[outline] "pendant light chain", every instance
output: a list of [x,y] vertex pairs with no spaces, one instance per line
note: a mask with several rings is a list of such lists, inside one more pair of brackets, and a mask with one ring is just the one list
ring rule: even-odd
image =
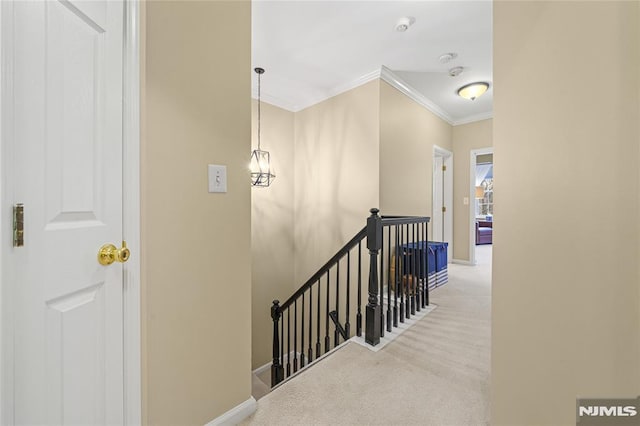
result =
[[258,72],[258,136],[258,150],[260,150],[260,142],[261,122],[261,88],[260,90],[261,84],[261,74],[262,73]]
[[253,70],[258,74],[258,80],[257,93],[258,97],[257,114],[257,131],[258,147],[252,151],[250,165],[252,186],[257,187],[269,187],[275,178],[275,175],[271,166],[270,153],[261,149],[261,76],[265,71],[263,68],[257,67]]

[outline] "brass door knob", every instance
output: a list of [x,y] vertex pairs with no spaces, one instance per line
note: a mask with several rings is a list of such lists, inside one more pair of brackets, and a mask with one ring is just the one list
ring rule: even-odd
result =
[[106,244],[101,247],[98,253],[98,262],[102,265],[109,265],[115,262],[125,263],[129,259],[130,255],[130,251],[126,245],[126,241],[122,241],[122,247],[119,249],[112,244]]

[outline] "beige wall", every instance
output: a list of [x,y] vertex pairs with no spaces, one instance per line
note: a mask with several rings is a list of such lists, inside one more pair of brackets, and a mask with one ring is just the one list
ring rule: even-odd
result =
[[[270,319],[270,308],[274,299],[285,300],[293,293],[294,284],[303,284],[294,282],[294,117],[293,113],[262,102],[261,109],[261,146],[270,152],[276,176],[274,183],[268,188],[253,188],[251,192],[252,204],[252,232],[251,249],[253,258],[252,265],[252,369],[258,368],[272,360],[272,323]],[[257,149],[257,102],[253,101],[253,146]]]
[[295,114],[295,248],[296,254],[295,289],[305,282],[312,274],[365,225],[369,209],[379,205],[379,95],[380,81],[376,80],[308,108]]
[[452,129],[450,125],[385,82],[381,82],[380,98],[380,201],[382,214],[388,215],[432,215],[433,149],[434,145],[452,151]]
[[574,424],[576,396],[605,397],[635,396],[640,395],[639,302],[639,151],[639,69],[638,2],[501,2],[494,2],[494,134],[495,162],[496,228],[494,239],[492,359],[492,425],[541,425]]
[[[142,114],[144,136],[142,143],[142,231],[143,415],[145,424],[202,425],[250,398],[251,336],[251,196],[246,162],[251,149],[250,58],[250,36],[251,10],[249,2],[155,1],[146,3]],[[207,190],[207,167],[209,163],[228,165],[228,194],[210,194]]]
[[[493,120],[489,119],[463,125],[454,126],[452,131],[454,162],[454,192],[453,196],[454,244],[453,259],[470,261],[469,244],[470,239],[474,240],[475,236],[470,233],[470,215],[474,215],[474,199],[470,197],[470,150],[492,147],[492,131]],[[465,197],[469,198],[469,203],[465,206],[464,201]]]

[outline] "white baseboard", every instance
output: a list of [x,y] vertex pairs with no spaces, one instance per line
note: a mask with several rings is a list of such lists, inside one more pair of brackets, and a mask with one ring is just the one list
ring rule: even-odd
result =
[[257,408],[257,401],[252,397],[206,424],[205,426],[231,426],[239,423],[254,413]]
[[[269,363],[259,367],[252,371],[253,374],[258,375],[267,370],[271,368],[273,362],[269,362]],[[303,353],[291,351],[288,355],[289,359],[293,360],[295,355],[296,359],[300,359],[302,354]],[[287,354],[285,354],[283,359],[287,359]]]
[[453,260],[452,258],[451,263],[455,264],[459,264],[473,266],[476,264],[468,260],[454,259]]
[[259,367],[252,371],[253,374],[258,375],[271,368],[272,364],[272,362],[269,362]]

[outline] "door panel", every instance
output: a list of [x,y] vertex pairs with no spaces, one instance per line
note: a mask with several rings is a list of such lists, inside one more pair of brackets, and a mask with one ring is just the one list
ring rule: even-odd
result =
[[[46,160],[47,180],[47,210],[53,223],[96,220],[98,211],[104,203],[102,191],[102,173],[99,161],[103,135],[101,131],[108,123],[104,123],[105,79],[105,30],[94,21],[70,3],[51,2],[47,6],[46,79],[46,94],[47,156]],[[104,9],[106,5],[101,2],[96,2]]]
[[11,179],[15,201],[25,203],[25,247],[13,249],[12,262],[16,265],[12,287],[14,306],[14,423],[19,424],[121,424],[123,420],[123,348],[122,309],[123,269],[120,263],[102,267],[97,260],[98,249],[105,243],[120,245],[122,238],[122,88],[123,2],[114,0],[78,2],[50,0],[32,2],[14,1],[14,46],[11,61],[15,71],[13,97],[15,170]]
[[443,237],[444,215],[442,211],[443,205],[443,173],[442,168],[444,163],[443,158],[439,156],[435,156],[433,160],[433,210],[432,233],[431,238],[435,241],[444,241]]
[[[99,284],[47,302],[47,362],[46,367],[50,386],[47,397],[49,405],[48,412],[56,416],[47,420],[62,424],[105,424],[104,401],[105,384],[104,367],[106,317],[104,282]],[[61,392],[56,387],[61,383],[65,391]]]

